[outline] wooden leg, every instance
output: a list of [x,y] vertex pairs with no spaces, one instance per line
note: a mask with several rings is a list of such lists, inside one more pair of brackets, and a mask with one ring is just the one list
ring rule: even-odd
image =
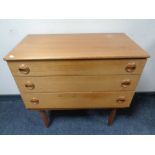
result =
[[49,119],[45,111],[44,110],[40,110],[39,112],[42,119],[44,123],[47,128],[49,127]]
[[108,120],[108,125],[112,125],[113,122],[116,115],[116,111],[118,111],[116,109],[112,109],[112,110],[109,115]]

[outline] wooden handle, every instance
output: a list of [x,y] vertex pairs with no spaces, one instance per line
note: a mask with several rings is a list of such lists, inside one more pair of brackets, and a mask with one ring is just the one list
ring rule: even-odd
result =
[[31,103],[37,105],[35,104],[39,104],[39,99],[38,99],[34,97],[30,100]]
[[24,74],[28,74],[30,71],[29,67],[27,65],[23,64],[20,65],[18,71],[19,69],[20,73]]
[[118,97],[116,101],[118,101],[116,102],[120,104],[125,102],[125,96],[121,96],[119,97]]
[[25,85],[26,88],[31,90],[35,88],[35,86],[31,81],[27,81]]
[[128,80],[123,80],[121,84],[122,87],[124,88],[128,87],[131,83],[131,80],[127,79]]
[[136,65],[133,61],[132,63],[128,63],[125,69],[127,72],[132,72],[136,69]]

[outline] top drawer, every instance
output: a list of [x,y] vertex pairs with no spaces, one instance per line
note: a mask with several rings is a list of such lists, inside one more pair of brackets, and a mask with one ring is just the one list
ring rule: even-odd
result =
[[53,60],[48,60],[26,61],[8,61],[8,64],[10,68],[13,75],[16,76],[42,76],[61,75],[95,75],[114,74],[141,74],[142,71],[145,63],[146,59],[120,59],[114,60],[110,59],[108,60]]

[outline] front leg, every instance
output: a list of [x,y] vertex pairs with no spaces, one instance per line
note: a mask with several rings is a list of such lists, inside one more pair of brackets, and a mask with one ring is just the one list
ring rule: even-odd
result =
[[47,128],[49,127],[49,119],[47,115],[45,110],[40,110],[39,113],[40,113],[40,117],[41,117],[44,123]]
[[116,109],[112,109],[109,115],[108,120],[108,125],[112,125],[113,122],[116,115],[116,111],[118,111]]

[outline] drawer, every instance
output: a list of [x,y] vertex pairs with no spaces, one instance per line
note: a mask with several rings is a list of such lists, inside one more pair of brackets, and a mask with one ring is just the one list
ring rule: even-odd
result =
[[62,93],[26,93],[22,95],[26,108],[31,109],[66,109],[64,108],[70,109],[79,108],[77,109],[88,108],[120,108],[129,107],[131,101],[134,93],[135,92],[129,91],[125,92],[92,92],[94,93],[88,92],[82,93],[78,92]]
[[42,76],[61,75],[96,75],[115,74],[141,74],[143,68],[146,61],[146,59],[111,59],[107,60],[65,60],[43,61],[45,60],[39,61],[8,61],[8,64],[10,68],[13,75],[16,76]]
[[106,91],[113,91],[117,90],[121,91],[122,90],[135,90],[137,83],[139,79],[139,75],[100,75],[96,76],[60,76],[40,77],[15,77],[18,86],[21,92],[81,92]]

